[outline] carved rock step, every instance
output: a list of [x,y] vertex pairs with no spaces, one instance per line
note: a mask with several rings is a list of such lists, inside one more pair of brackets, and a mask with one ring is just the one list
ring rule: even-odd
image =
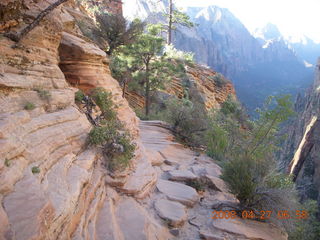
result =
[[198,195],[195,189],[186,185],[183,184],[170,181],[159,179],[157,185],[157,189],[161,192],[165,194],[170,200],[179,202],[189,207],[192,207],[198,200]]
[[184,170],[171,170],[173,171],[169,171],[168,176],[169,174],[169,180],[177,181],[181,181],[194,180],[198,177],[191,172],[192,171]]
[[165,199],[160,199],[155,202],[155,208],[159,216],[164,219],[168,221],[171,226],[176,227],[183,225],[187,218],[186,209],[185,211],[185,206],[177,202],[170,201]]

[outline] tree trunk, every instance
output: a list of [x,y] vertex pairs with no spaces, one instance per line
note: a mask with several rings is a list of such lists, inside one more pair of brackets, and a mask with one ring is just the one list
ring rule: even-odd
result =
[[145,92],[145,113],[147,117],[149,114],[150,97],[150,88],[149,71],[149,63],[147,63],[146,66],[146,74],[145,79],[146,83]]
[[167,39],[167,43],[168,45],[171,44],[172,40],[172,25],[173,9],[173,4],[172,0],[169,0],[168,12],[169,16],[168,21],[168,28]]
[[16,34],[10,33],[6,35],[8,37],[12,40],[18,43],[21,39],[25,37],[28,33],[38,25],[42,19],[55,9],[57,7],[63,3],[69,1],[67,0],[58,0],[58,1],[49,6],[38,15],[32,23],[23,29],[20,33]]
[[125,98],[126,89],[127,85],[127,79],[125,79],[123,83],[122,93],[122,97]]

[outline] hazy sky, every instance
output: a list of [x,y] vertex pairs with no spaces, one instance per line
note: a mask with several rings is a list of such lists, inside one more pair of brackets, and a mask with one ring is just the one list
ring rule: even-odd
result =
[[254,30],[256,27],[260,27],[269,22],[276,24],[284,35],[302,35],[304,34],[317,41],[320,41],[320,0],[175,0],[176,4],[182,6],[201,6],[216,5],[222,7],[228,8],[235,16],[239,18],[250,31]]

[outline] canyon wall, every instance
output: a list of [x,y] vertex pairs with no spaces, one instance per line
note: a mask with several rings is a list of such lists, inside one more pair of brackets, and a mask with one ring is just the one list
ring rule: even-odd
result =
[[[0,42],[0,240],[69,240],[91,240],[113,239],[117,240],[194,239],[287,239],[286,234],[270,224],[245,220],[238,218],[233,221],[211,219],[212,204],[223,201],[237,203],[235,197],[229,193],[224,183],[219,177],[221,171],[220,167],[204,154],[195,152],[174,141],[174,136],[167,130],[163,122],[140,122],[122,95],[118,82],[110,76],[109,61],[105,53],[89,40],[83,36],[76,24],[76,20],[88,17],[71,0],[53,11],[18,44],[1,35]],[[85,114],[74,102],[74,96],[78,88],[86,92],[95,87],[102,87],[111,92],[117,108],[118,117],[130,132],[137,147],[130,166],[123,172],[110,173],[104,166],[100,148],[88,145],[87,140],[88,134],[92,127]],[[2,13],[9,13],[1,22],[1,30],[6,31],[19,31],[29,23],[54,0],[39,1],[33,0],[18,1],[6,0],[1,3]],[[204,179],[208,182],[205,192],[196,191],[193,187],[187,186],[186,181]],[[216,102],[223,101],[224,96],[215,97]],[[7,24],[13,20],[16,24]],[[202,86],[205,92],[208,87]],[[202,79],[195,73],[195,77]]]
[[293,174],[296,180],[298,189],[300,192],[303,199],[311,198],[319,201],[320,183],[319,175],[320,173],[320,161],[319,154],[320,140],[319,136],[320,126],[320,112],[319,108],[320,104],[320,71],[319,67],[320,61],[319,59],[315,71],[315,78],[313,84],[304,96],[299,96],[296,101],[295,108],[297,114],[294,120],[289,125],[286,130],[288,133],[288,137],[284,145],[284,147],[280,157],[283,165],[287,170],[289,172]]

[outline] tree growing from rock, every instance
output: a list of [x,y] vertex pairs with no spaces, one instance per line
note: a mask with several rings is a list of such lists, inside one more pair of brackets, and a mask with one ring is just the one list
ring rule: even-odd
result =
[[[236,196],[240,203],[239,209],[246,210],[250,209],[256,214],[263,210],[269,210],[276,213],[280,210],[286,209],[288,212],[296,210],[297,204],[294,187],[291,177],[279,172],[277,166],[277,162],[275,158],[275,153],[278,149],[279,137],[278,129],[280,124],[293,115],[292,105],[289,96],[279,96],[278,98],[270,97],[267,101],[265,109],[259,111],[259,119],[251,122],[246,130],[241,129],[241,124],[234,124],[237,128],[233,127],[230,131],[230,124],[225,123],[232,120],[231,115],[234,120],[242,118],[235,117],[237,110],[232,104],[226,104],[222,109],[222,114],[226,116],[218,123],[219,127],[223,129],[228,139],[228,143],[223,148],[226,153],[223,165],[221,178],[227,183],[231,192]],[[272,220],[288,228],[292,227],[292,221],[279,221],[274,215]],[[238,134],[232,133],[238,129]],[[231,139],[237,136],[236,141]]]
[[7,37],[16,42],[20,42],[22,38],[23,38],[41,22],[41,20],[54,10],[56,8],[62,4],[68,1],[69,0],[59,0],[54,3],[50,5],[44,10],[35,18],[33,22],[23,29],[22,30],[21,32],[16,34],[12,33],[10,33],[6,34]]
[[107,54],[111,55],[114,50],[120,46],[127,45],[133,43],[142,32],[145,26],[145,24],[138,19],[136,19],[129,24],[123,16],[119,14],[114,14],[105,13],[101,14],[96,14],[96,19],[98,28],[94,28],[92,33],[99,38],[102,38],[109,43],[109,48],[105,50]]

